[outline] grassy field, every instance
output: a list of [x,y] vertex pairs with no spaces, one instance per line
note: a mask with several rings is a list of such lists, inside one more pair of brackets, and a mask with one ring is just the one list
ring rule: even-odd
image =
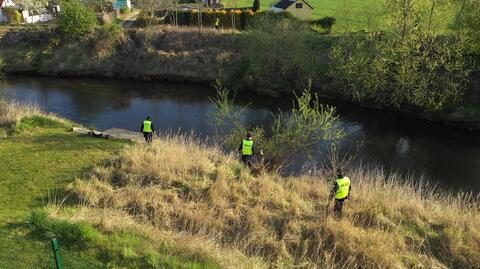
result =
[[[59,238],[62,251],[65,268],[100,268],[106,265],[115,268],[135,268],[139,267],[156,268],[218,268],[214,263],[201,261],[184,253],[171,253],[163,241],[157,245],[133,232],[107,233],[96,230],[93,226],[81,223],[75,224],[47,219],[42,209],[47,205],[58,204],[66,197],[65,189],[75,178],[85,176],[92,168],[115,155],[127,143],[123,141],[96,139],[79,135],[70,131],[72,123],[52,116],[48,116],[33,108],[26,108],[0,100],[0,168],[0,237],[0,268],[54,268],[49,239],[53,237]],[[70,212],[75,212],[73,207]]]
[[[309,0],[308,3],[314,7],[314,14],[312,19],[316,19],[330,16],[337,19],[336,23],[333,28],[333,32],[335,33],[355,31],[361,30],[374,31],[381,29],[381,24],[383,21],[383,5],[381,1],[369,0],[364,1],[356,0]],[[226,7],[247,7],[253,5],[253,0],[227,0],[223,2]],[[262,10],[267,10],[278,1],[260,0]]]

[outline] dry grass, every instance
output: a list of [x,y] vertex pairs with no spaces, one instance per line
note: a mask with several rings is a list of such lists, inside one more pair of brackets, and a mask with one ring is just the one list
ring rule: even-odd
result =
[[12,125],[16,123],[25,117],[28,117],[40,114],[40,110],[36,107],[32,105],[33,106],[27,106],[15,102],[11,102],[4,100],[0,98],[0,127],[7,127]]
[[386,176],[381,169],[354,168],[348,174],[353,181],[353,196],[347,201],[343,220],[325,218],[326,201],[331,184],[323,175],[284,178],[275,174],[253,175],[231,156],[226,155],[215,147],[188,137],[167,136],[150,146],[134,145],[126,149],[114,160],[102,167],[97,167],[89,178],[76,181],[71,187],[72,192],[78,197],[84,213],[76,215],[73,220],[90,221],[106,229],[123,229],[125,225],[147,234],[153,239],[169,237],[184,243],[177,244],[215,258],[226,268],[260,268],[266,266],[276,268],[372,268],[480,268],[480,217],[478,200],[466,195],[453,196],[437,193],[424,184],[403,184],[397,175]]
[[8,134],[14,132],[21,133],[25,130],[28,130],[36,127],[57,125],[58,126],[70,126],[74,123],[50,113],[46,113],[42,111],[34,104],[27,105],[12,101],[8,101],[0,97],[0,138],[6,138]]

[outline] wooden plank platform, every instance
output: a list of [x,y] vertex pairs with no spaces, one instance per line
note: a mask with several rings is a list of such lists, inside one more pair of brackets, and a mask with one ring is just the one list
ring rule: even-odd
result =
[[[143,142],[144,138],[142,133],[118,128],[112,128],[102,132],[100,131],[94,131],[95,136],[98,137],[110,138],[117,139],[122,139],[129,140],[135,142]],[[73,131],[80,134],[87,135],[92,135],[91,131],[92,130],[81,127],[73,127]]]

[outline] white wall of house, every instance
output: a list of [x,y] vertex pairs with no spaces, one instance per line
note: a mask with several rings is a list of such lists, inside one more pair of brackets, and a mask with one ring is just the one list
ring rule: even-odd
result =
[[22,13],[23,18],[26,23],[32,24],[40,22],[44,22],[52,20],[53,18],[51,14],[32,15],[31,16],[27,10],[23,10]]

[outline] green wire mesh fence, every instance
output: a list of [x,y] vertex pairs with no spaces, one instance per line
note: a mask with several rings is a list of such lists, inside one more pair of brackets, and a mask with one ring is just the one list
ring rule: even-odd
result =
[[12,238],[0,238],[0,269],[84,269],[90,269],[105,268],[105,265],[99,262],[90,260],[81,256],[74,251],[69,250],[65,248],[61,248],[61,243],[57,242],[57,251],[54,251],[55,247],[53,242],[43,241],[37,241]]

